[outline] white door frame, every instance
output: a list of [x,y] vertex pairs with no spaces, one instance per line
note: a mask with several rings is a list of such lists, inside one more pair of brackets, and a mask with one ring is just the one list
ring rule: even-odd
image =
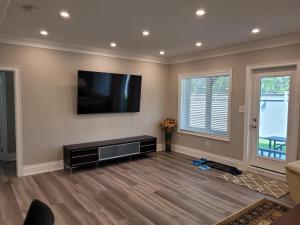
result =
[[7,71],[11,71],[13,72],[14,80],[14,91],[15,97],[14,95],[15,107],[15,121],[16,141],[16,162],[17,176],[19,177],[23,176],[23,145],[22,124],[22,114],[21,93],[21,85],[20,68],[16,67],[1,66],[0,64],[0,70]]
[[[295,86],[293,95],[293,104],[290,104],[289,110],[295,112],[296,121],[290,124],[289,130],[294,131],[288,133],[290,140],[298,140],[299,119],[300,97],[300,61],[284,61],[280,62],[262,64],[250,65],[246,66],[246,75],[245,98],[245,103],[244,126],[244,130],[243,153],[243,169],[248,170],[252,168],[250,164],[251,150],[251,134],[250,130],[251,120],[252,105],[251,103],[253,87],[252,78],[254,74],[254,70],[263,69],[272,69],[288,67],[296,67],[294,84]],[[290,158],[297,158],[298,147],[298,143],[292,142],[289,147],[291,149],[297,149],[297,151],[291,151],[295,154],[290,156]],[[289,161],[289,159],[286,160]]]

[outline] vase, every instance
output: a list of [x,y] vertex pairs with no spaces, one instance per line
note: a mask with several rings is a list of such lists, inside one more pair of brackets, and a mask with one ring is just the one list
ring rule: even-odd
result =
[[171,152],[171,145],[172,133],[172,129],[165,129],[165,151],[167,152]]

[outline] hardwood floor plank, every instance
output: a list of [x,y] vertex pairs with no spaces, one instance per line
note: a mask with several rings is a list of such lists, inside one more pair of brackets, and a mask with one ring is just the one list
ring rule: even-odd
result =
[[0,195],[0,208],[1,214],[0,212],[1,217],[0,219],[3,223],[2,224],[10,225],[19,224],[22,220],[22,213],[16,199],[11,187],[9,181],[4,181],[6,182],[1,182],[0,187],[0,193],[4,193]]
[[225,181],[217,177],[223,173],[216,170],[201,171],[190,163],[194,158],[181,154],[160,152],[155,156],[150,156],[126,162],[109,164],[101,167],[87,170],[75,170],[73,174],[63,171],[58,171],[42,174],[19,178],[15,177],[12,165],[0,167],[0,224],[11,225],[22,224],[32,199],[38,198],[48,204],[55,214],[55,224],[62,225],[157,225],[211,225],[252,203],[263,198],[267,198],[291,206],[295,205],[288,194],[279,200],[234,184]]

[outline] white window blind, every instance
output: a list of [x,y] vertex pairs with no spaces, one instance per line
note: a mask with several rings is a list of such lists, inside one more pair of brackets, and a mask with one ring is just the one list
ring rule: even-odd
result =
[[180,95],[179,130],[184,131],[188,131],[207,134],[224,138],[228,138],[229,135],[228,126],[230,92],[230,74],[223,74],[221,75],[211,75],[183,76],[180,81],[181,85]]

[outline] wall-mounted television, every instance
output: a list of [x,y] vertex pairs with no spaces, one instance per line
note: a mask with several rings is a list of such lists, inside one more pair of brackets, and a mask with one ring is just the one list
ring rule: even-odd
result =
[[99,72],[86,71],[78,70],[78,87],[77,110],[77,114],[86,114],[109,113],[139,112],[140,108],[141,87],[142,81],[142,76],[136,75],[126,74],[122,74]]

